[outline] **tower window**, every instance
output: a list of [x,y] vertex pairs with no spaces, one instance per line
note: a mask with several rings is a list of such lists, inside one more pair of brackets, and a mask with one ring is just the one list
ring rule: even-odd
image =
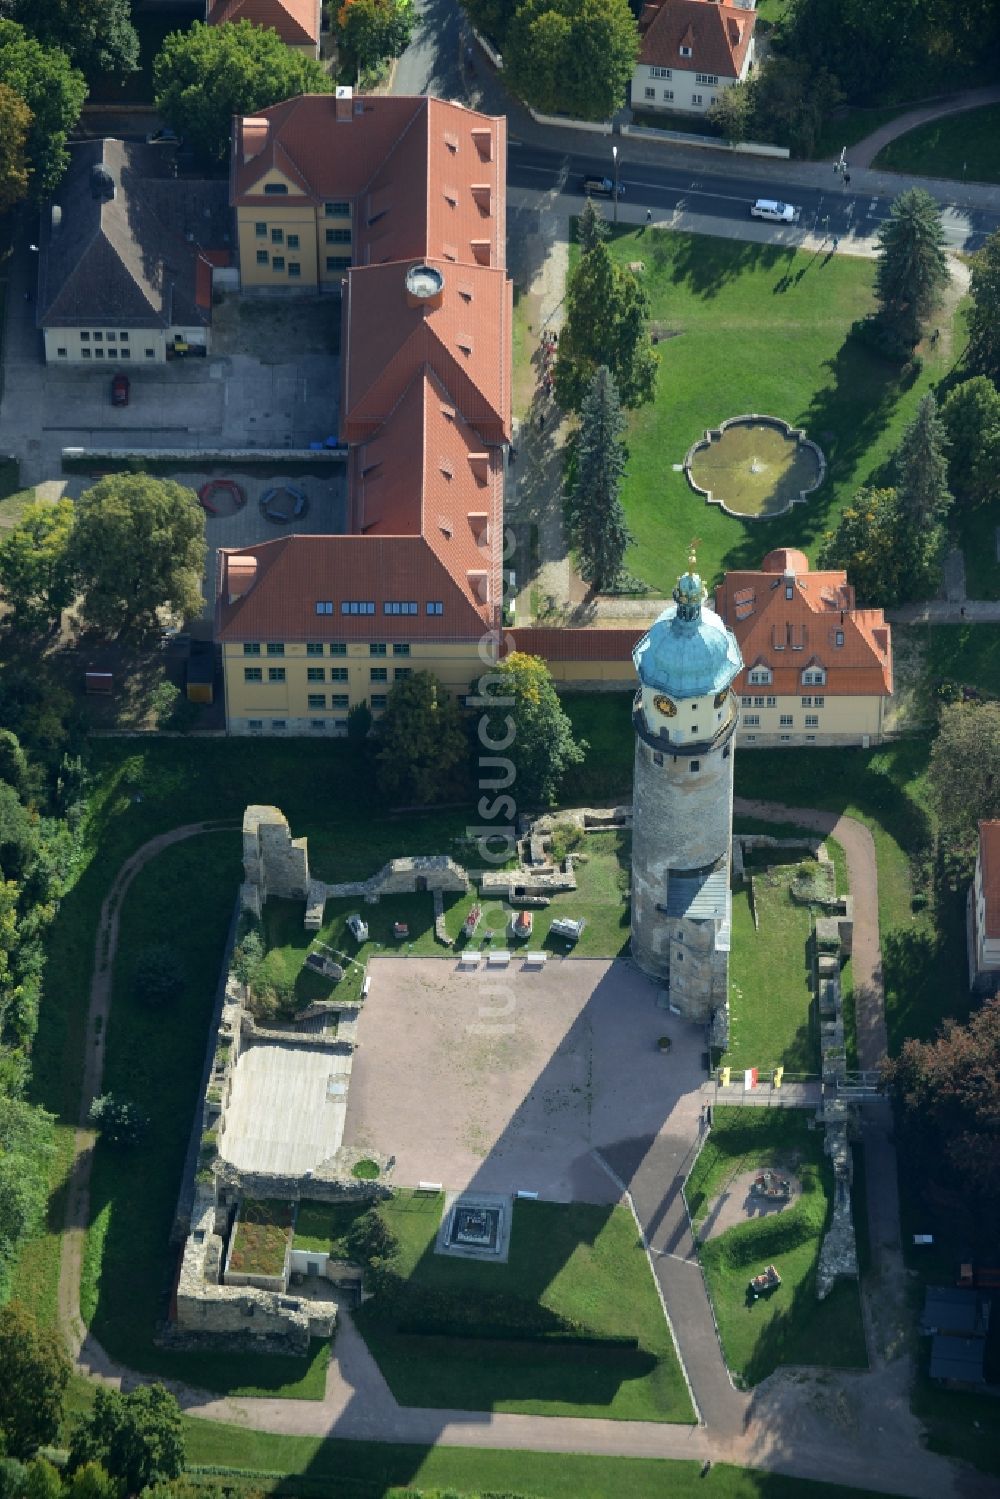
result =
[[689,765],[689,771],[692,773],[697,773],[700,769],[700,761],[696,760],[692,760]]

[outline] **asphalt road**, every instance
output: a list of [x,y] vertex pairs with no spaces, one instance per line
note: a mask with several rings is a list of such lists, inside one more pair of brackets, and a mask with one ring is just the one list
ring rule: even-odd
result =
[[[680,209],[724,220],[747,221],[750,202],[757,197],[776,198],[801,208],[801,227],[848,237],[854,234],[872,236],[889,213],[891,195],[859,197],[830,172],[831,188],[823,190],[781,180],[781,161],[761,163],[759,175],[727,173],[721,165],[693,176],[688,169],[646,162],[629,164],[627,139],[619,141],[619,180],[629,204],[669,211]],[[576,156],[511,139],[508,154],[508,185],[545,192],[580,192],[583,175],[612,176],[610,142],[605,150]],[[941,199],[946,242],[954,248],[975,249],[1000,225],[1000,212],[959,209]]]

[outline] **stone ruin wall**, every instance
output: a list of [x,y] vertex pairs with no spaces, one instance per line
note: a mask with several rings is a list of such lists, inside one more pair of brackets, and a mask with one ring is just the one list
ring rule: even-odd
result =
[[309,894],[310,880],[306,837],[293,840],[287,820],[277,807],[265,805],[250,805],[245,810],[242,829],[243,845],[244,882],[241,888],[241,906],[260,919],[265,902],[271,897],[306,900]]

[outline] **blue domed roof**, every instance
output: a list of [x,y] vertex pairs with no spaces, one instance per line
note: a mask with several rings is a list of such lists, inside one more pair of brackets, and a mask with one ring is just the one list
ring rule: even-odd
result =
[[698,575],[690,570],[679,579],[674,594],[675,603],[667,606],[634,650],[633,661],[642,684],[680,699],[706,696],[724,690],[743,668],[741,653],[734,637],[718,614],[702,607],[705,591]]

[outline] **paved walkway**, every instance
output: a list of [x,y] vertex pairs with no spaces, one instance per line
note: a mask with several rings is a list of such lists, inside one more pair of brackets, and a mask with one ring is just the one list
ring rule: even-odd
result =
[[948,116],[1000,102],[1000,85],[968,91],[915,108],[879,128],[848,151],[851,167],[869,167],[884,146],[921,125]]
[[[919,1429],[907,1405],[910,1364],[897,1331],[903,1322],[868,1306],[867,1326],[874,1332],[872,1372],[780,1370],[748,1395],[733,1389],[721,1356],[680,1186],[697,1151],[702,1096],[700,1090],[672,1114],[668,1133],[635,1144],[635,1160],[608,1163],[631,1172],[633,1197],[703,1422],[695,1427],[400,1407],[347,1314],[342,1314],[323,1401],[221,1398],[168,1381],[187,1412],[266,1431],[407,1443],[725,1461],[801,1477],[818,1478],[921,1499],[988,1495],[992,1486],[967,1470],[921,1449]],[[863,1065],[874,1065],[885,1044],[878,932],[877,871],[871,834],[857,822],[814,810],[740,799],[735,806],[739,814],[803,826],[837,837],[845,851],[856,911],[854,972],[859,1001],[859,1049]],[[82,1374],[128,1388],[140,1378],[113,1362],[81,1325],[78,1298],[83,1233],[88,1220],[87,1186],[92,1135],[80,1127],[63,1241],[59,1304],[61,1325],[69,1338]],[[885,1115],[866,1121],[870,1210],[880,1267],[878,1291],[897,1296],[904,1280],[889,1254],[898,1253],[898,1208],[894,1198],[895,1162]],[[121,869],[103,905],[96,944],[88,1032],[105,1035],[122,899],[136,873],[161,849],[210,828],[195,823],[146,843]],[[103,1048],[88,1049],[81,1113],[102,1082]]]

